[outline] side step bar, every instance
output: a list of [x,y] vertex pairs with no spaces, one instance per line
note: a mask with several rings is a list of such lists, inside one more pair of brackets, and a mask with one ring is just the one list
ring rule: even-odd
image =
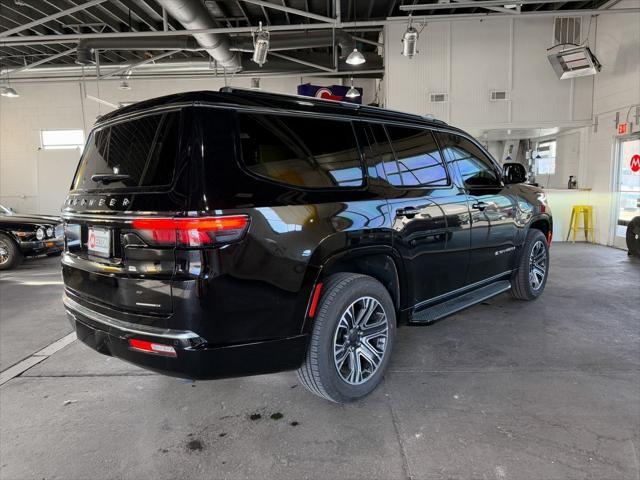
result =
[[509,280],[502,280],[477,289],[463,295],[433,306],[414,312],[409,322],[411,324],[427,324],[435,321],[459,311],[488,299],[512,288]]

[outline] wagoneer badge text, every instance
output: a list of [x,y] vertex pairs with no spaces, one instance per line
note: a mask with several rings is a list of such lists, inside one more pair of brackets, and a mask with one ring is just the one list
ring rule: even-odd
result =
[[112,208],[125,207],[131,204],[129,198],[124,198],[92,197],[88,198],[82,197],[68,197],[65,202],[64,207],[71,206],[106,207]]

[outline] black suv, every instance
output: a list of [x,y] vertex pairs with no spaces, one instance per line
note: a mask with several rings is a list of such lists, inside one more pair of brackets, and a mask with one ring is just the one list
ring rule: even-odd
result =
[[513,165],[506,176],[481,146],[467,134],[440,121],[409,114],[337,102],[224,88],[221,92],[193,92],[154,99],[123,108],[100,118],[89,138],[63,209],[66,239],[63,259],[64,303],[80,340],[98,351],[162,373],[196,379],[211,379],[297,369],[300,381],[313,393],[337,402],[349,402],[370,393],[379,382],[390,360],[397,324],[427,324],[507,290],[519,299],[532,300],[542,294],[548,274],[552,219],[542,190],[523,183],[523,173]]

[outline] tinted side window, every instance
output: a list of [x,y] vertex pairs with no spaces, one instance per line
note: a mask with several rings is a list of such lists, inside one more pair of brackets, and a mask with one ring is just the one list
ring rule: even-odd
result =
[[487,157],[485,153],[472,142],[465,138],[454,134],[439,133],[438,136],[444,154],[450,164],[456,164],[466,185],[470,187],[494,187],[500,185],[500,179],[492,161]]
[[246,167],[255,174],[286,184],[310,188],[358,187],[364,184],[363,170],[353,128],[350,122],[334,120],[266,114],[252,114],[238,113],[239,131],[242,150],[242,158]]
[[385,162],[385,169],[389,182],[396,186],[443,186],[448,184],[447,174],[441,158],[438,146],[432,133],[427,130],[386,125],[386,129],[396,157],[396,162]]
[[[164,186],[172,183],[175,168],[179,138],[179,111],[146,116],[138,119],[122,122],[95,131],[90,135],[73,184],[73,189],[97,189],[130,188],[150,186]],[[130,176],[120,181],[108,183],[96,183],[91,180],[92,175],[116,173]]]

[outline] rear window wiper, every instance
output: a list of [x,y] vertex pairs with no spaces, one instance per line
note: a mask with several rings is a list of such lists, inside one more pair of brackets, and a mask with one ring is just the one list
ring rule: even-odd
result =
[[91,180],[96,183],[98,182],[102,183],[106,185],[110,183],[122,180],[126,180],[130,178],[131,175],[125,174],[104,173],[106,174],[95,174],[91,176]]

